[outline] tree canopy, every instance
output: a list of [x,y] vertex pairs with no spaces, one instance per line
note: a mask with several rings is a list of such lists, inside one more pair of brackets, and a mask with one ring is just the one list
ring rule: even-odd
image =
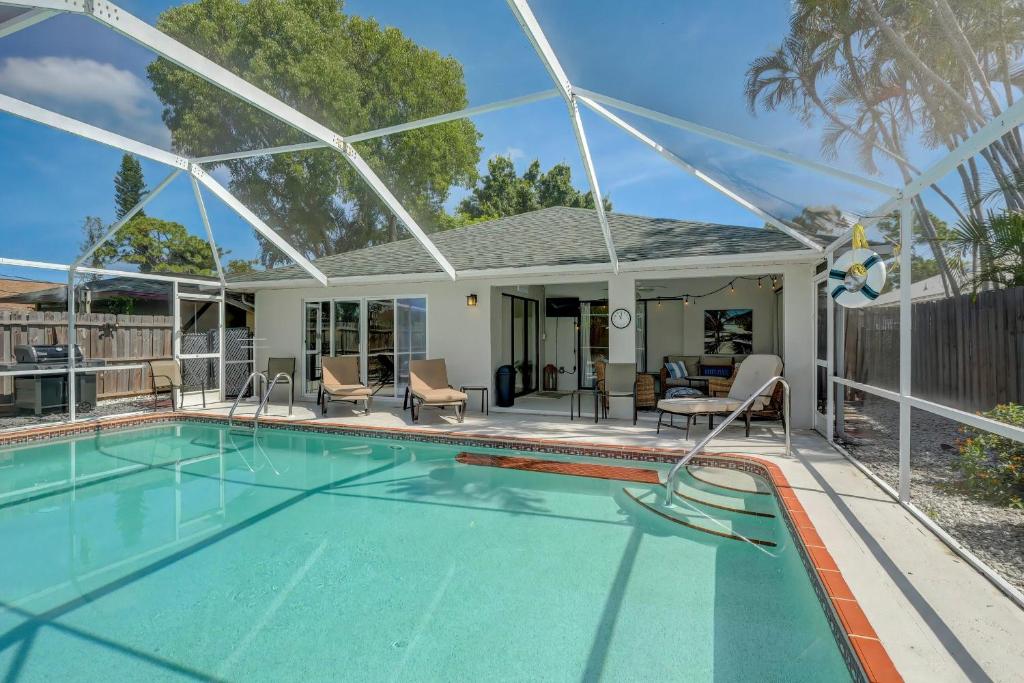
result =
[[141,273],[182,273],[211,276],[215,273],[210,245],[205,239],[191,234],[179,223],[146,216],[135,216],[121,228],[112,240],[99,248],[104,252],[103,259],[107,262],[116,262],[136,265]]
[[[833,2],[794,0],[789,32],[777,48],[751,62],[744,90],[752,111],[788,109],[806,123],[816,119],[826,123],[821,142],[823,156],[834,158],[842,147],[852,147],[864,171],[876,174],[880,163],[895,165],[906,183],[920,172],[907,158],[917,144],[951,151],[993,117],[997,117],[1017,100],[1024,82],[1018,60],[1024,51],[1024,4],[1017,0],[974,0],[952,3],[947,0],[907,0],[899,3],[876,0],[848,0]],[[1009,129],[1000,139],[956,170],[963,192],[962,204],[937,184],[931,187],[959,223],[984,224],[986,220],[983,203],[994,197],[1010,212],[1024,211],[1024,142],[1018,129]],[[954,264],[948,263],[937,227],[919,195],[913,199],[914,209],[949,294],[957,290]]]
[[[121,219],[134,207],[139,203],[147,190],[140,161],[134,156],[129,153],[122,156],[121,166],[114,179],[115,193],[115,214],[117,219]],[[140,210],[135,216],[145,216],[144,210]]]
[[[160,29],[334,130],[350,134],[465,108],[467,99],[462,67],[458,60],[418,46],[395,28],[384,28],[372,20],[345,15],[338,0],[203,0],[166,10],[157,21]],[[339,153],[327,149],[230,161],[223,164],[230,175],[230,189],[258,215],[307,256],[314,258],[399,238],[403,227]],[[439,225],[451,188],[473,184],[480,155],[479,135],[471,120],[459,120],[357,143],[356,149],[418,222],[428,229]],[[302,134],[161,57],[147,69],[177,150],[192,156],[308,141]],[[269,267],[286,259],[262,240],[262,262]]]
[[[176,273],[211,276],[216,272],[209,241],[190,233],[179,223],[151,217],[139,212],[93,252],[89,265],[93,267],[104,267],[113,263],[136,265],[141,273]],[[145,194],[145,180],[139,161],[130,154],[124,154],[119,169],[114,178],[114,192],[115,214],[120,220]],[[82,253],[98,242],[109,228],[98,217],[88,216],[83,223]]]
[[[495,156],[487,162],[487,172],[476,184],[469,195],[461,201],[452,222],[458,225],[512,215],[554,206],[563,206],[579,208],[595,208],[594,199],[591,191],[583,192],[573,186],[570,167],[564,163],[555,164],[546,172],[541,171],[539,160],[534,160],[521,176],[517,174],[512,159],[506,156]],[[609,211],[613,208],[610,199],[606,197],[602,199],[604,208]]]

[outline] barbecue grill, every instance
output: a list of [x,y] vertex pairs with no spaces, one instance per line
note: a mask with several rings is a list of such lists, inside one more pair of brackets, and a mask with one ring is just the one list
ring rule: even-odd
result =
[[[14,379],[16,408],[31,410],[37,415],[48,409],[64,409],[68,408],[67,374],[40,374],[19,376]],[[4,369],[18,371],[67,369],[69,347],[65,345],[18,345],[14,347],[15,362]],[[95,373],[76,374],[76,406],[83,411],[90,411],[96,406],[97,393]],[[79,346],[74,346],[76,368],[97,367],[106,366],[103,359],[85,359]]]

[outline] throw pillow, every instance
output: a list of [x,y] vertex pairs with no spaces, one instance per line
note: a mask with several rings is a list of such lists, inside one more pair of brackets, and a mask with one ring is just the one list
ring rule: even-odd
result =
[[701,374],[705,376],[727,378],[731,377],[733,370],[731,366],[719,365],[701,365]]
[[673,379],[682,379],[687,377],[686,368],[683,362],[675,361],[669,361],[665,366],[669,377]]

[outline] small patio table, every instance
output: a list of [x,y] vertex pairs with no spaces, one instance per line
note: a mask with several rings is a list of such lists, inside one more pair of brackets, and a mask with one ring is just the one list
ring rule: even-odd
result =
[[485,415],[489,415],[489,389],[487,386],[479,385],[463,385],[460,390],[464,393],[471,391],[476,391],[480,392],[481,400],[481,412],[485,413]]
[[594,422],[598,424],[599,418],[599,403],[598,399],[600,392],[594,387],[589,389],[577,389],[572,391],[570,395],[570,420],[574,420],[573,404],[576,403],[576,415],[582,419],[581,401],[583,396],[589,393],[593,393],[594,403]]

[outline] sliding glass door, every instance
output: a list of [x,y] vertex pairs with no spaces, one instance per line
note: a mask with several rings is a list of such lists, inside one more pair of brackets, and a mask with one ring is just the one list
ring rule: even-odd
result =
[[609,352],[608,305],[606,301],[595,301],[591,302],[583,301],[580,305],[580,318],[579,337],[580,363],[582,370],[580,374],[580,388],[593,388],[596,378],[595,363],[599,361],[607,361]]
[[302,361],[304,384],[304,394],[309,395],[316,393],[321,377],[321,355],[330,355],[330,335],[326,332],[329,328],[331,311],[330,302],[322,301],[304,303],[304,323],[303,356]]
[[409,381],[409,361],[414,360],[425,360],[427,356],[427,331],[426,298],[404,298],[396,300],[397,321],[396,347],[398,374],[398,383],[396,387],[396,395],[402,396]]
[[368,322],[367,342],[368,346],[367,356],[368,382],[373,389],[383,395],[394,396],[396,387],[395,370],[395,306],[393,298],[385,300],[371,300],[367,302]]
[[503,294],[502,315],[506,321],[503,334],[507,335],[504,348],[505,363],[514,367],[514,392],[517,397],[534,391],[538,388],[539,368],[539,301],[509,294]]
[[308,396],[315,396],[321,379],[321,356],[353,356],[359,358],[360,376],[376,396],[393,397],[402,395],[408,382],[409,360],[427,357],[426,300],[423,296],[398,298],[350,299],[305,302],[303,351],[304,393]]

